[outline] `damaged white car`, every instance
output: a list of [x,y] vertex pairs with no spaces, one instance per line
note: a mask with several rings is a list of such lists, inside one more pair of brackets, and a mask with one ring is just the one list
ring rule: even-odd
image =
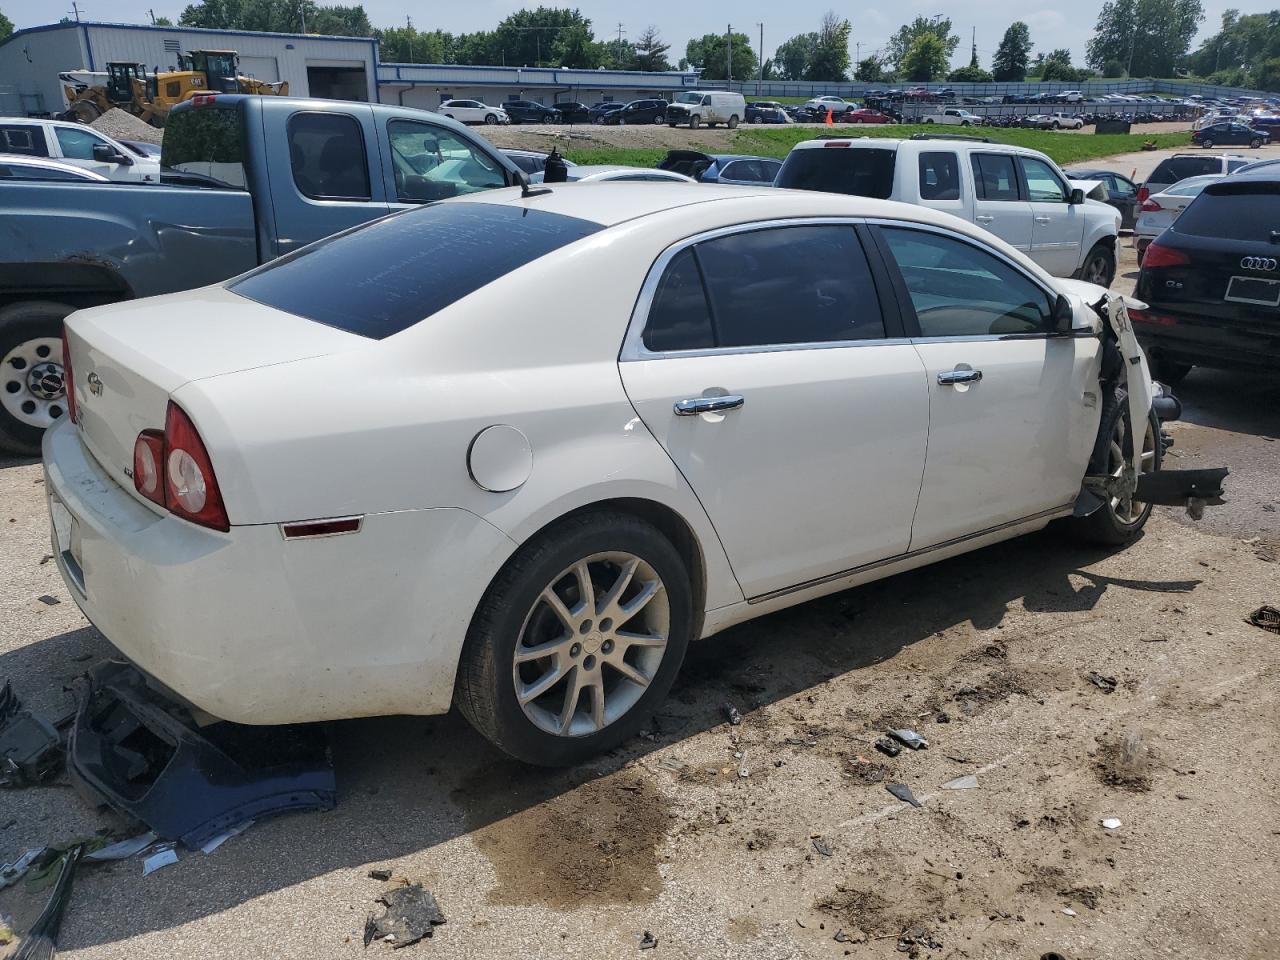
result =
[[313,245],[217,287],[77,312],[66,323],[70,413],[45,434],[44,455],[57,565],[81,608],[123,654],[164,687],[212,716],[255,725],[448,710],[453,703],[498,747],[530,763],[571,764],[634,734],[671,686],[690,641],[787,606],[1070,519],[1094,540],[1121,545],[1139,533],[1155,501],[1203,503],[1216,497],[1222,474],[1163,474],[1157,410],[1177,407],[1153,389],[1119,303],[1091,285],[1056,279],[987,231],[921,206],[810,192],[608,183],[494,191],[392,216]]

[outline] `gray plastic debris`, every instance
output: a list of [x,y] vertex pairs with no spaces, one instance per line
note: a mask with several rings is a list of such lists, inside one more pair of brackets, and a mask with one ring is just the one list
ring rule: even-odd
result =
[[644,930],[639,941],[639,950],[650,950],[655,949],[658,945],[658,939],[647,930]]
[[28,710],[21,710],[0,721],[0,786],[30,786],[45,780],[60,767],[63,754],[61,735],[52,722]]
[[967,775],[949,781],[941,785],[941,789],[950,790],[976,789],[978,786],[977,776],[973,775]]
[[838,943],[850,943],[854,942],[852,938],[841,929],[838,929],[833,938],[834,941]]
[[1077,916],[1077,912],[1070,908],[1062,908],[1061,912],[1065,915],[1071,917]]
[[937,939],[932,934],[928,929],[922,926],[912,926],[903,930],[898,939],[896,947],[898,952],[914,954],[916,947],[924,947],[930,950],[937,950],[942,948],[943,944]]
[[1086,675],[1087,680],[1104,693],[1109,694],[1115,690],[1118,684],[1116,678],[1102,675],[1093,671],[1089,671]]
[[122,840],[84,855],[82,859],[86,861],[101,862],[125,859],[139,853],[157,840],[156,835],[152,832],[148,831],[132,838]]
[[1101,819],[1100,823],[1105,829],[1110,830],[1117,829],[1122,826],[1121,820],[1117,818],[1112,817]]
[[1280,634],[1280,609],[1269,605],[1263,605],[1248,616],[1246,622],[1276,634]]
[[243,822],[227,830],[203,844],[200,849],[203,854],[210,854],[228,840],[240,835],[254,825],[255,821],[251,819]]
[[923,806],[915,797],[911,789],[908,785],[899,783],[886,784],[886,789],[894,796],[900,800],[908,803],[917,808]]
[[820,836],[816,836],[811,838],[815,851],[825,857],[831,857],[834,853],[834,848],[830,841]]
[[175,848],[175,843],[171,842],[156,846],[150,854],[143,860],[143,876],[146,876],[168,865],[178,862],[178,855]]
[[903,728],[905,729],[894,729],[888,731],[889,735],[900,742],[914,750],[927,749],[929,745],[927,740],[915,731]]
[[395,949],[400,949],[432,936],[434,927],[446,923],[445,918],[434,896],[423,888],[419,882],[399,886],[384,892],[376,900],[386,908],[375,918],[371,913],[367,919],[363,938],[365,947],[376,937],[393,943]]
[[34,861],[43,852],[45,848],[35,848],[28,851],[11,863],[0,865],[0,890],[15,883],[23,876]]
[[874,748],[891,757],[897,757],[901,751],[901,746],[893,740],[887,737],[881,737],[874,742]]

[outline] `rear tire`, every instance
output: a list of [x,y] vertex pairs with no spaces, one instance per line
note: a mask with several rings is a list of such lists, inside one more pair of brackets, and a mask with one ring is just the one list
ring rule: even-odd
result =
[[1210,139],[1206,139],[1202,141],[1202,147],[1205,149],[1212,149],[1214,146],[1214,141]]
[[[1107,502],[1090,516],[1070,519],[1070,527],[1074,536],[1087,542],[1107,546],[1124,546],[1136,539],[1151,514],[1152,505],[1131,503],[1127,512],[1124,505]],[[1123,388],[1117,388],[1113,396],[1104,404],[1097,443],[1089,467],[1089,474],[1113,474],[1120,469],[1122,453],[1126,446],[1129,421],[1127,396]],[[1154,413],[1150,411],[1143,443],[1143,464],[1140,472],[1160,469],[1162,458],[1159,422]]]
[[727,124],[730,129],[736,129],[739,123],[739,118],[735,115],[731,115],[729,119]]
[[[460,710],[476,729],[503,751],[524,762],[547,766],[572,765],[615,747],[635,734],[665,697],[678,672],[694,628],[693,593],[686,564],[671,542],[652,525],[630,514],[602,511],[571,517],[523,546],[490,585],[470,625],[460,660],[454,698]],[[634,560],[625,590],[611,603],[609,592]],[[634,615],[608,614],[634,604],[647,592],[651,597]],[[588,571],[589,600],[575,571],[580,567]],[[540,658],[522,652],[535,647],[548,651]],[[644,643],[628,644],[628,638],[645,639]]]
[[[64,389],[51,378],[61,379],[63,366],[61,343],[63,320],[75,308],[55,302],[34,301],[10,305],[0,311],[0,450],[23,456],[38,456],[44,431],[56,418],[67,412]],[[48,379],[40,376],[42,371],[49,375]]]

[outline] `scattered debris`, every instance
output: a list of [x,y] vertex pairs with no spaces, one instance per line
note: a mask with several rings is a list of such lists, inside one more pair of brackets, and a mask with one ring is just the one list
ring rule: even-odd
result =
[[1099,886],[1079,886],[1057,891],[1059,896],[1078,902],[1090,910],[1096,910],[1103,894],[1103,888]]
[[951,716],[945,711],[940,711],[936,716],[936,722],[940,724],[946,724],[951,722]]
[[1120,740],[1103,742],[1098,752],[1099,760],[1097,767],[1101,781],[1108,786],[1120,787],[1137,792],[1151,790],[1153,761],[1151,751],[1138,731],[1130,731]]
[[143,862],[143,873],[144,877],[166,866],[178,862],[178,856],[175,843],[171,842],[157,845],[151,854],[146,857]]
[[44,848],[36,848],[28,851],[13,862],[0,865],[0,890],[15,883],[23,876],[34,861],[44,852]]
[[852,767],[852,776],[864,783],[870,784],[879,783],[883,781],[888,772],[888,768],[882,764],[876,763],[860,755],[850,760]]
[[49,606],[58,605],[62,602],[57,598],[51,595],[46,594],[37,597],[37,601]]
[[53,723],[29,710],[17,709],[19,702],[6,681],[4,692],[4,705],[0,713],[0,786],[29,786],[45,780],[60,767],[63,752],[61,735]]
[[1280,634],[1280,609],[1269,605],[1263,605],[1249,615],[1246,622],[1276,634]]
[[211,839],[200,847],[201,853],[210,854],[227,841],[241,834],[254,825],[255,821],[251,819],[242,822]]
[[393,944],[394,949],[406,947],[432,936],[434,927],[446,923],[445,918],[434,896],[423,888],[420,883],[406,883],[381,894],[377,899],[385,908],[379,916],[368,915],[363,937],[365,948],[376,937]]
[[978,781],[976,775],[967,775],[949,781],[941,785],[941,789],[948,790],[953,790],[976,789],[978,786]]
[[825,857],[832,857],[834,853],[834,847],[829,841],[821,836],[814,836],[810,838],[816,852]]
[[658,945],[658,939],[645,929],[639,939],[639,950],[650,950],[655,949]]
[[56,943],[63,913],[70,896],[75,869],[83,849],[83,845],[75,844],[65,850],[57,851],[48,848],[42,852],[54,858],[45,867],[51,876],[56,875],[49,898],[39,915],[26,932],[21,935],[21,941],[13,960],[35,960],[39,958],[52,958],[56,951]]
[[833,938],[834,941],[838,943],[851,943],[855,941],[841,928],[837,930]]
[[1067,916],[1071,917],[1075,917],[1078,915],[1076,911],[1070,908],[1062,908],[1061,913]]
[[913,953],[917,947],[923,947],[930,950],[942,949],[942,943],[932,935],[928,929],[922,926],[911,926],[902,931],[898,938],[897,947],[898,952],[907,953]]
[[892,729],[888,731],[889,735],[906,746],[914,750],[927,749],[929,745],[927,740],[913,730],[907,729]]
[[393,872],[389,869],[373,869],[368,872],[367,876],[371,879],[383,882],[387,882],[392,878]]
[[157,838],[154,832],[148,831],[137,836],[117,842],[86,854],[81,858],[85,861],[100,862],[125,859],[142,851],[155,842]]
[[1118,682],[1115,677],[1105,676],[1093,671],[1086,673],[1086,679],[1105,694],[1110,694],[1117,688]]
[[880,751],[891,757],[895,757],[899,755],[901,751],[901,746],[893,740],[887,737],[881,737],[874,742],[874,747]]
[[1115,830],[1122,826],[1122,822],[1119,818],[1110,817],[1101,819],[1101,826],[1108,830]]
[[908,785],[899,783],[886,784],[886,789],[894,796],[900,800],[908,803],[917,808],[923,806],[915,797],[911,789]]
[[735,726],[740,725],[743,720],[742,714],[733,704],[725,702],[722,706],[722,711],[730,725]]

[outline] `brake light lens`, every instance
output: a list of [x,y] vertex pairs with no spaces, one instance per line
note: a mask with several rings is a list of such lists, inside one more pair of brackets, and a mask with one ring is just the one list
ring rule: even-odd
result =
[[1137,199],[1139,203],[1145,202],[1151,195],[1150,190],[1145,186],[1141,186],[1138,191],[1137,195]]
[[1171,316],[1160,314],[1156,314],[1146,310],[1136,309],[1130,309],[1126,312],[1132,322],[1142,324],[1164,326],[1172,326],[1177,325],[1177,320]]
[[194,523],[221,531],[227,531],[230,526],[209,455],[192,421],[183,409],[171,400],[166,415],[163,451],[165,505],[171,512]]
[[199,107],[211,105],[215,104],[216,95],[212,94],[201,94],[199,95],[195,95],[192,99],[195,107]]
[[75,396],[73,371],[68,338],[65,323],[61,334],[62,344],[62,355],[63,377],[69,419],[74,423],[78,422],[78,413]]
[[161,474],[165,458],[165,442],[163,433],[156,430],[145,430],[136,438],[133,456],[133,477],[135,489],[145,497],[161,506],[165,506],[165,488]]
[[1157,242],[1153,242],[1147,248],[1142,260],[1142,268],[1163,268],[1186,265],[1190,263],[1190,259],[1184,252],[1161,245]]
[[1143,212],[1155,212],[1163,210],[1163,208],[1158,202],[1153,199],[1149,199],[1142,202],[1139,209]]

